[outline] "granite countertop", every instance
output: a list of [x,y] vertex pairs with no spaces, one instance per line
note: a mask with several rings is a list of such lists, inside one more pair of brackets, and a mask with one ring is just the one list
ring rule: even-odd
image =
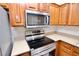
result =
[[12,51],[11,56],[13,56],[17,55],[27,52],[31,51],[30,50],[30,49],[25,39],[21,39],[23,40],[15,40],[14,42]]
[[79,39],[75,38],[77,39],[71,37],[58,34],[53,34],[45,36],[51,39],[56,41],[61,40],[68,43],[73,45],[79,47]]

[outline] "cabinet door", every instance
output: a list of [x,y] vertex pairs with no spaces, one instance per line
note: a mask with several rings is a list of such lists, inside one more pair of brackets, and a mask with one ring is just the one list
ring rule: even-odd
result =
[[44,12],[49,12],[49,4],[45,3],[40,3],[39,6],[39,11]]
[[0,4],[3,8],[8,9],[8,3],[0,3]]
[[70,4],[69,17],[68,25],[79,25],[79,3],[74,3]]
[[59,56],[72,56],[72,52],[73,46],[65,42],[61,41],[57,41],[56,44],[57,42],[56,47],[56,55]]
[[9,3],[9,10],[10,22],[12,26],[24,26],[24,21],[23,16],[24,18],[24,11],[23,13],[24,10],[20,4],[11,3],[10,5]]
[[73,56],[79,56],[79,47],[74,47],[73,45]]
[[20,24],[21,26],[25,26],[25,16],[24,18],[25,14],[24,12],[25,10],[25,5],[23,4],[19,4],[20,10],[19,11],[20,15],[19,13],[20,19]]
[[16,14],[16,11],[17,13],[16,8],[16,4],[12,3],[13,4],[9,4],[9,10],[10,22],[12,26],[16,25],[16,16],[15,18]]
[[55,4],[50,4],[50,13],[49,11],[50,15],[50,25],[57,25],[58,24],[59,14],[59,6]]
[[69,4],[64,4],[60,6],[60,13],[59,24],[62,25],[67,25],[69,14],[68,10],[69,12]]
[[25,4],[26,6],[25,5],[26,9],[31,10],[36,10],[37,12],[38,8],[38,3],[27,3]]

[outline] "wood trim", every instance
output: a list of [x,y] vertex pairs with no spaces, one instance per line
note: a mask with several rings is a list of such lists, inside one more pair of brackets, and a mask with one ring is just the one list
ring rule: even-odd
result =
[[59,41],[56,41],[56,47],[55,56],[58,56],[59,54],[59,47],[61,40],[57,40]]
[[29,52],[24,52],[26,53],[22,53],[15,56],[31,56],[31,53]]

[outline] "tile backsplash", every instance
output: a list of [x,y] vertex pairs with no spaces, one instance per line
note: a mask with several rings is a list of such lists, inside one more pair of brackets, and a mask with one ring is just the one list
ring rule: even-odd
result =
[[26,29],[26,33],[31,33],[31,31],[36,30],[44,30],[45,33],[53,32],[57,31],[57,26],[46,26],[48,27],[36,28]]
[[13,27],[11,28],[12,32],[12,36],[13,40],[14,40],[18,38],[25,39],[25,28],[23,27]]
[[45,32],[45,33],[52,32],[56,32],[58,30],[57,27],[58,26],[49,26],[44,28],[43,28]]
[[56,31],[66,33],[74,35],[79,36],[79,26],[58,26],[58,30]]
[[[67,34],[79,36],[79,26],[50,26],[42,28],[37,28],[38,31],[38,29],[42,30],[43,29],[45,33],[54,32],[58,32],[67,33]],[[31,32],[31,30],[36,30],[34,29],[30,29],[30,30],[25,28],[23,27],[14,27],[10,28],[12,29],[12,36],[13,40],[17,39],[18,38],[25,39],[25,36],[26,32],[29,33]]]

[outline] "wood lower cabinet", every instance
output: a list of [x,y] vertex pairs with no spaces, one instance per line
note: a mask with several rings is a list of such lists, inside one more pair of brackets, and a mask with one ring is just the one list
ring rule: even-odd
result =
[[14,3],[9,3],[9,10],[10,22],[12,26],[24,26],[25,25],[24,21],[25,23],[24,19],[25,21],[24,16],[24,6],[22,4],[16,3],[18,4]]
[[76,47],[68,43],[64,42],[60,40],[56,42],[56,56],[79,56],[79,47]]
[[72,52],[73,56],[79,56],[79,48],[78,47],[74,47],[73,50],[73,54]]
[[73,47],[69,44],[66,43],[62,41],[57,41],[56,50],[56,55],[59,56],[72,56],[72,49]]
[[31,53],[30,52],[26,52],[18,55],[16,56],[31,56]]
[[69,18],[68,25],[79,25],[79,3],[72,3],[71,5],[70,3],[69,9],[70,7],[69,14]]
[[50,13],[49,11],[50,17],[50,25],[58,25],[59,17],[59,6],[55,4],[50,4],[50,8],[49,6],[50,10]]

